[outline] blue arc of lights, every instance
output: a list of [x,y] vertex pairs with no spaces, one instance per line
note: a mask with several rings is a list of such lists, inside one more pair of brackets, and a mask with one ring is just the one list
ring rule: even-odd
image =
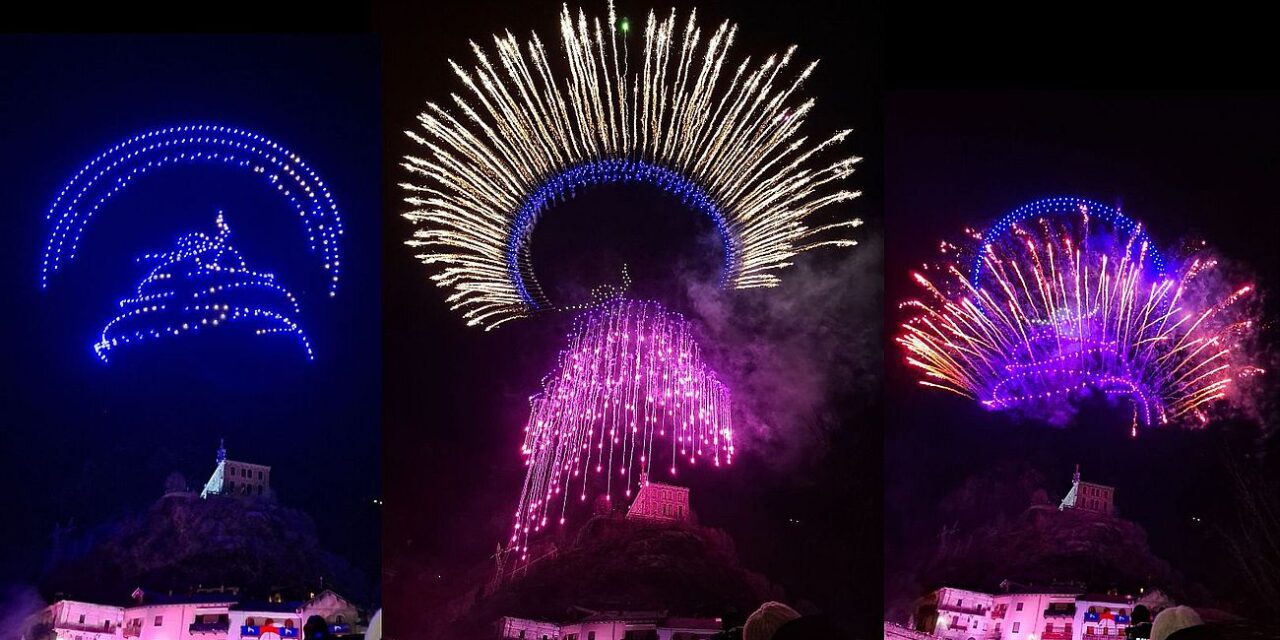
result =
[[506,269],[521,298],[533,310],[546,309],[550,304],[533,274],[529,253],[529,242],[537,222],[547,209],[571,197],[579,190],[593,185],[638,183],[655,186],[679,198],[683,204],[708,216],[716,226],[724,251],[722,279],[732,272],[738,258],[736,245],[728,223],[720,210],[704,189],[680,173],[659,165],[637,160],[606,159],[579,164],[557,173],[530,194],[516,213],[506,245]]
[[328,272],[330,296],[336,292],[340,269],[339,239],[343,234],[343,226],[338,208],[325,182],[297,155],[274,141],[248,130],[212,124],[198,124],[155,129],[127,139],[107,149],[82,167],[65,185],[54,200],[45,217],[52,223],[41,266],[40,281],[42,288],[48,286],[50,277],[75,256],[85,229],[91,218],[118,193],[138,178],[166,166],[185,164],[212,164],[239,168],[261,177],[290,203],[304,224],[310,249],[320,253],[324,269]]
[[251,270],[242,256],[230,243],[230,229],[219,213],[216,234],[192,233],[179,237],[174,250],[142,256],[139,260],[155,264],[130,297],[120,301],[118,314],[103,327],[99,341],[93,345],[98,358],[107,363],[113,350],[162,338],[196,334],[226,325],[246,328],[259,336],[281,334],[295,336],[310,360],[314,360],[314,353],[309,340],[296,319],[300,311],[296,298],[270,274]]
[[981,244],[973,257],[970,272],[970,281],[975,288],[979,288],[983,269],[983,259],[990,246],[1008,234],[1016,225],[1039,218],[1078,215],[1083,211],[1092,219],[1099,219],[1111,224],[1118,230],[1135,236],[1134,251],[1140,251],[1145,244],[1150,263],[1159,277],[1164,275],[1165,267],[1162,255],[1141,224],[1113,208],[1098,202],[1076,197],[1050,197],[1028,203],[1007,214],[983,231]]

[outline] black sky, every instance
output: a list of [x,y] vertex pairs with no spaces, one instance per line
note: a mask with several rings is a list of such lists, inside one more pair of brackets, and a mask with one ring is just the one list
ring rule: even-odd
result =
[[[7,455],[0,474],[11,522],[0,536],[0,583],[34,581],[55,523],[93,525],[145,508],[159,496],[166,474],[179,470],[198,488],[211,473],[219,438],[225,437],[232,457],[273,466],[273,486],[284,504],[303,509],[316,520],[322,543],[376,580],[379,564],[380,511],[372,501],[380,495],[379,210],[377,46],[372,37],[12,36],[0,41],[0,119],[5,147],[0,166],[5,177],[1,264],[8,296],[3,316],[5,397],[0,447]],[[138,181],[91,221],[79,256],[41,292],[37,278],[48,204],[70,175],[108,146],[153,127],[203,122],[242,126],[273,138],[302,156],[328,183],[345,218],[344,278],[338,298],[328,299],[319,260],[308,252],[297,214],[258,178],[216,168],[177,167]],[[275,272],[300,299],[304,329],[311,333],[318,359],[308,364],[292,342],[223,337],[145,345],[104,366],[89,348],[119,299],[133,290],[146,267],[133,261],[140,253],[169,249],[179,234],[211,230],[218,209],[225,211],[235,242],[253,268]]]

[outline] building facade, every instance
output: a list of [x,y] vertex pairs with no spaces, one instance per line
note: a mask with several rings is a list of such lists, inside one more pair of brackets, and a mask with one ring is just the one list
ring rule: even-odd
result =
[[153,595],[140,589],[133,593],[134,604],[127,606],[115,606],[68,600],[57,601],[31,617],[24,626],[23,640],[273,640],[302,637],[301,630],[307,619],[314,615],[324,618],[332,635],[361,635],[365,628],[359,624],[359,612],[355,605],[330,590],[323,591],[306,601],[284,602],[263,602],[243,601],[234,593],[199,593],[188,596]]
[[1073,475],[1072,486],[1060,505],[1059,510],[1073,509],[1111,515],[1115,513],[1114,500],[1114,488],[1109,486],[1090,482],[1082,482],[1079,465],[1077,464]]
[[929,594],[920,600],[906,630],[946,640],[1114,640],[1124,637],[1124,631],[1130,623],[1130,614],[1137,601],[1123,596],[1095,595],[1064,592],[1024,592],[991,594],[968,590],[944,587]]
[[676,522],[689,522],[691,518],[689,503],[689,488],[650,481],[646,474],[642,474],[640,488],[626,515],[627,519]]
[[220,443],[216,456],[216,464],[215,469],[201,493],[201,498],[207,498],[212,495],[251,497],[261,497],[270,495],[270,466],[233,460],[228,459],[224,443]]
[[497,626],[500,637],[504,640],[709,640],[721,630],[722,622],[720,618],[702,618],[670,616],[663,612],[654,611],[620,612],[591,612],[571,622],[557,623],[509,617],[500,618]]
[[982,638],[990,631],[991,623],[989,615],[993,605],[993,595],[974,591],[945,587],[930,594],[926,601],[932,600],[931,612],[922,619],[922,630],[932,633],[936,637],[952,640],[966,640],[971,637]]

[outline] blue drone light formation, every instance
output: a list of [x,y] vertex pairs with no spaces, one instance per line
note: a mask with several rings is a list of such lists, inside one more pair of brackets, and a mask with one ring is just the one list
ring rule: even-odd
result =
[[343,226],[337,206],[325,183],[299,156],[266,137],[243,129],[217,125],[188,125],[155,129],[120,142],[91,160],[66,183],[50,207],[46,217],[52,225],[43,256],[40,278],[41,286],[47,288],[51,276],[75,256],[87,224],[111,199],[138,178],[166,166],[189,164],[212,164],[239,168],[262,177],[286,199],[303,221],[311,250],[321,253],[323,268],[328,272],[330,296],[335,295],[340,273],[339,239],[343,234]]
[[[982,235],[982,241],[973,257],[970,272],[970,281],[975,287],[981,285],[984,257],[989,254],[991,248],[1021,224],[1047,217],[1073,216],[1082,211],[1088,211],[1090,217],[1111,225],[1119,232],[1133,236],[1132,251],[1146,250],[1146,255],[1155,276],[1164,276],[1164,259],[1141,224],[1117,210],[1099,202],[1070,196],[1042,198],[1017,208],[992,224]],[[1135,253],[1131,258],[1139,258]]]
[[250,270],[242,255],[230,244],[230,228],[219,213],[216,234],[190,233],[179,238],[173,251],[142,255],[139,261],[155,263],[132,296],[119,302],[120,313],[106,324],[94,348],[99,358],[106,362],[113,350],[148,341],[197,333],[222,326],[245,326],[258,336],[284,334],[296,337],[309,359],[315,359],[312,346],[295,318],[299,312],[297,300],[271,274]]
[[517,212],[506,246],[506,258],[509,275],[523,301],[533,310],[545,309],[552,306],[535,279],[529,254],[530,238],[542,213],[574,195],[577,190],[600,184],[646,184],[655,186],[679,198],[685,206],[705,214],[715,223],[724,251],[724,265],[721,275],[722,282],[732,272],[737,259],[736,244],[728,230],[726,221],[707,193],[691,180],[680,173],[648,162],[610,159],[584,163],[558,173],[531,194]]

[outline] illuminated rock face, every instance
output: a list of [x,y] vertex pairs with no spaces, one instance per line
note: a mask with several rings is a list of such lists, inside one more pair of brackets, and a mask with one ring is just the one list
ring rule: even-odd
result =
[[689,506],[689,488],[649,481],[644,477],[636,497],[625,516],[629,519],[682,522],[689,522],[691,518]]

